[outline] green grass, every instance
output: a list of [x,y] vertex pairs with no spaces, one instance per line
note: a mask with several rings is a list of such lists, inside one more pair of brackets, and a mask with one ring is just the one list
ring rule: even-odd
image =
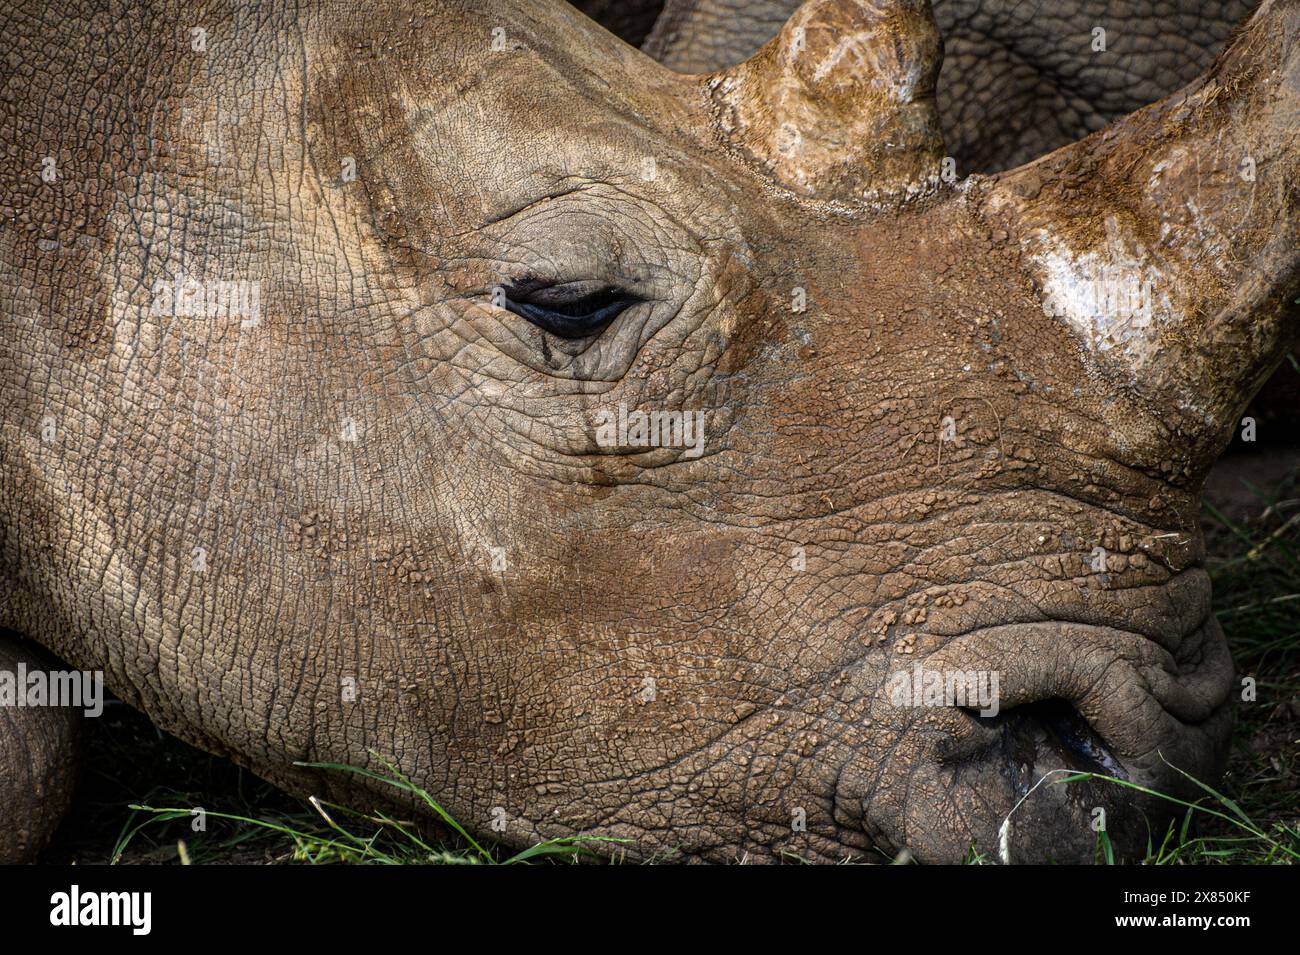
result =
[[[408,781],[396,768],[372,753],[388,770],[382,774],[342,764],[300,762],[301,766],[364,776],[411,795],[431,809],[458,838],[456,847],[428,843],[413,822],[399,820],[383,813],[361,814],[347,807],[312,797],[307,801],[318,817],[298,818],[292,815],[279,818],[259,818],[222,812],[207,813],[208,819],[236,824],[236,828],[261,832],[293,842],[289,861],[317,864],[336,862],[356,864],[517,864],[540,861],[577,861],[584,856],[596,856],[593,846],[598,843],[616,843],[621,840],[582,836],[546,840],[509,855],[502,855],[495,847],[483,847],[424,790]],[[194,816],[192,807],[160,808],[133,804],[130,809],[144,817],[125,831],[114,850],[114,859],[120,859],[136,834],[149,825],[183,820],[193,826]],[[193,862],[188,846],[183,840],[178,843],[178,855],[183,862]]]
[[1203,518],[1209,556],[1206,563],[1213,579],[1216,614],[1226,634],[1239,674],[1256,680],[1256,700],[1239,703],[1228,771],[1217,791],[1200,783],[1205,797],[1186,809],[1181,823],[1162,843],[1149,847],[1147,862],[1262,864],[1300,861],[1300,467],[1294,467],[1264,487],[1243,479],[1243,492],[1232,511],[1206,503]]
[[[1235,800],[1185,772],[1177,770],[1205,794],[1192,803],[1127,781],[1090,773],[1073,774],[1061,780],[1062,784],[1086,780],[1094,780],[1135,790],[1178,806],[1182,811],[1181,822],[1172,822],[1159,843],[1149,838],[1143,864],[1207,863],[1262,864],[1300,862],[1300,829],[1279,820],[1265,825],[1250,816]],[[1113,865],[1118,861],[1105,830],[1098,833],[1096,862]],[[1199,822],[1209,822],[1207,834],[1194,836],[1194,826]]]
[[[429,836],[429,828],[379,811],[367,813],[320,799],[296,800],[227,763],[154,731],[155,740],[134,738],[131,747],[165,752],[172,767],[188,768],[203,785],[190,789],[155,786],[141,803],[122,804],[111,799],[84,805],[70,816],[70,824],[46,854],[46,861],[67,861],[68,852],[78,862],[210,864],[214,863],[401,864],[514,864],[543,861],[570,862],[597,855],[595,843],[616,841],[583,836],[543,841],[519,852],[507,853],[475,840],[429,796],[390,766],[385,774],[334,764],[301,764],[319,769],[366,776],[414,796],[445,820],[441,839]],[[112,732],[119,737],[134,736],[140,729],[133,711],[122,710],[125,723]],[[116,839],[105,838],[114,817],[119,820]],[[92,847],[112,842],[111,852],[100,854]],[[101,779],[100,784],[116,789],[122,781]],[[195,813],[195,807],[203,807],[201,820]]]
[[[364,775],[425,806],[444,823],[439,827],[322,801],[293,799],[224,760],[203,753],[157,731],[144,716],[119,704],[93,723],[88,772],[69,820],[45,855],[46,861],[110,862],[430,864],[571,863],[611,849],[590,838],[554,839],[515,853],[476,840],[429,795],[390,767],[379,773],[333,764],[312,764],[320,771]],[[1300,466],[1260,487],[1250,486],[1222,508],[1207,504],[1203,519],[1215,588],[1215,605],[1240,673],[1257,680],[1257,702],[1240,704],[1228,772],[1217,789],[1200,783],[1202,798],[1177,802],[1178,816],[1166,832],[1152,835],[1143,860],[1118,860],[1104,832],[1098,835],[1097,862],[1140,861],[1151,864],[1291,863],[1300,860],[1300,492]],[[974,864],[997,862],[997,846],[972,846],[965,861]],[[1065,786],[1089,778],[1132,788],[1132,783],[1077,773],[1056,782]],[[206,810],[206,829],[195,832],[192,806]]]

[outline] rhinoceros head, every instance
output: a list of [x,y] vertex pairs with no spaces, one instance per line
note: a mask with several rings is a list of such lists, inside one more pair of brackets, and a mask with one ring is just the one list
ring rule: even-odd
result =
[[[169,728],[298,791],[319,792],[339,776],[293,763],[393,764],[467,825],[514,842],[580,832],[621,839],[627,853],[834,859],[900,851],[943,861],[1005,841],[1015,859],[1088,858],[1101,808],[1115,840],[1144,840],[1161,804],[1104,778],[1050,785],[1076,770],[1173,793],[1221,771],[1232,713],[1233,667],[1212,611],[1197,522],[1201,482],[1253,391],[1295,338],[1300,3],[1267,1],[1205,79],[1089,138],[1005,175],[959,179],[947,162],[933,92],[942,47],[925,1],[812,2],[747,63],[707,77],[673,74],[557,1],[375,4],[310,9],[292,21],[237,12],[203,23],[206,49],[151,54],[149,71],[122,58],[116,96],[69,120],[63,178],[25,196],[27,232],[5,238],[17,326],[0,357],[18,372],[17,410],[5,420],[6,570],[17,586],[10,622],[79,665],[104,668],[110,687]],[[178,29],[163,13],[143,13],[124,37]]]

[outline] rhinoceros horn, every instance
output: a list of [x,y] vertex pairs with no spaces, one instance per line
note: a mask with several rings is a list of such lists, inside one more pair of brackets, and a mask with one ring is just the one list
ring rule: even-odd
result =
[[1099,370],[1149,401],[1153,419],[1165,422],[1173,439],[1207,469],[1220,449],[1221,436],[1296,339],[1296,298],[1300,263],[1300,4],[1286,0],[1265,0],[1207,74],[1180,91],[1084,139],[989,182],[987,212],[1018,236],[1046,308],[1073,326]]
[[798,193],[820,198],[871,199],[917,192],[937,184],[944,152],[934,95],[943,49],[928,0],[811,0],[799,8],[776,37],[745,62],[709,77],[708,84],[722,127],[732,141],[779,182]]

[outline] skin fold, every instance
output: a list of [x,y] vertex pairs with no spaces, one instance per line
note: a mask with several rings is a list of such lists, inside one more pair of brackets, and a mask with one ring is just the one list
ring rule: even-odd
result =
[[[1144,844],[1163,806],[1105,781],[1030,788],[1050,770],[1100,767],[1173,794],[1222,773],[1237,682],[1211,602],[1197,517],[1203,480],[1251,395],[1295,341],[1300,7],[1296,0],[1266,2],[1203,78],[1086,140],[998,176],[944,177],[939,36],[927,2],[809,2],[751,59],[710,75],[673,72],[562,2],[310,3],[285,13],[217,3],[195,13],[158,3],[14,11],[7,28],[4,124],[16,130],[0,212],[0,623],[86,670],[165,729],[299,794],[372,805],[393,790],[309,762],[397,768],[470,830],[514,844],[582,832],[619,840],[607,853],[711,861],[883,859],[907,847],[922,861],[951,862],[1006,842],[1013,861],[1090,860],[1098,807],[1120,851]],[[590,282],[636,298],[597,335],[558,338],[500,304],[502,288]],[[998,673],[1001,716],[898,701],[890,682],[916,668]],[[703,414],[703,453],[600,441],[597,421],[624,408]],[[167,291],[183,281],[257,283],[257,308],[184,309]],[[1100,754],[1083,759],[1057,713]],[[27,827],[21,807],[0,821],[0,835]]]

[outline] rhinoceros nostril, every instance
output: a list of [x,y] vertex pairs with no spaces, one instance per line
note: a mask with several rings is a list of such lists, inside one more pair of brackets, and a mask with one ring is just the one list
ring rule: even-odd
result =
[[983,717],[971,709],[965,711],[986,726],[1002,729],[1005,736],[1023,744],[1044,736],[1071,764],[1061,767],[1128,780],[1129,775],[1102,737],[1069,701],[1059,698],[1051,698],[1032,702],[1004,710],[992,717]]
[[1129,775],[1101,737],[1073,705],[1062,699],[1053,699],[1030,704],[1030,708],[1038,710],[1034,715],[1051,730],[1064,748],[1086,762],[1092,763],[1096,768],[1091,771],[1127,780]]

